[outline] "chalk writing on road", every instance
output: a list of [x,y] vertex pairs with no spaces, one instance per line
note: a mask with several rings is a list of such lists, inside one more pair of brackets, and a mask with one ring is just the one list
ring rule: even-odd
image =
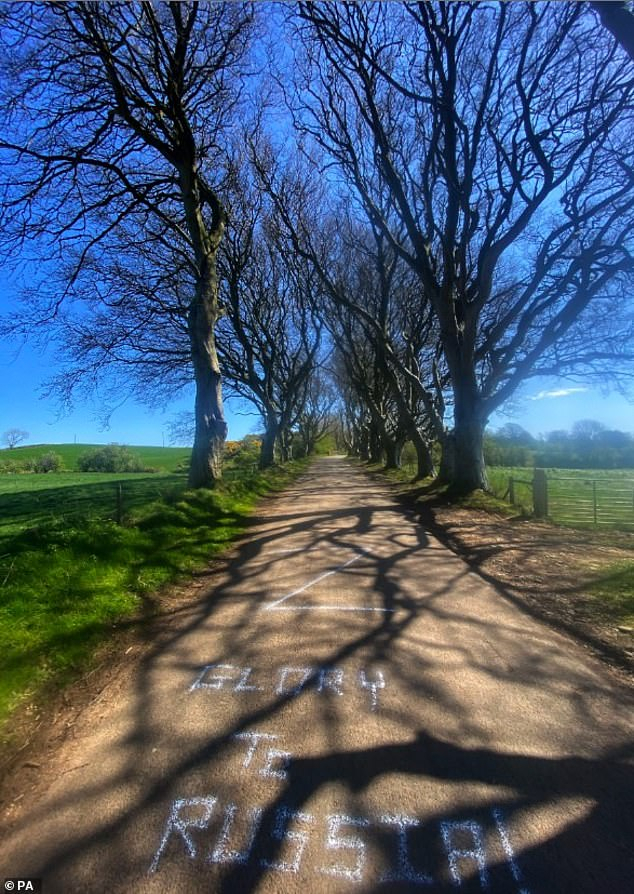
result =
[[[373,604],[345,603],[339,599],[333,603],[296,601],[295,597],[300,596],[318,584],[333,576],[341,573],[363,558],[368,558],[371,562],[373,557],[361,548],[355,548],[353,556],[346,561],[318,575],[300,586],[272,601],[267,602],[261,606],[260,611],[289,611],[293,612],[332,611],[381,613],[393,613],[395,609],[384,606]],[[304,552],[304,550],[275,550],[275,552]]]
[[[266,778],[274,778],[286,780],[287,776],[287,768],[291,758],[291,753],[273,748],[266,748],[264,752],[265,756],[258,770],[259,775]],[[259,747],[263,740],[265,743],[277,741],[278,735],[249,730],[236,733],[232,738],[236,740],[243,740],[247,742],[247,750],[242,765],[245,769],[252,766],[256,752],[263,752]]]
[[[313,871],[317,874],[334,876],[355,883],[363,882],[368,874],[368,849],[374,833],[383,842],[382,851],[393,854],[392,863],[378,881],[429,887],[437,883],[444,887],[443,880],[435,878],[423,864],[425,856],[410,846],[410,833],[424,825],[417,817],[401,814],[359,816],[336,813],[327,815],[323,820],[287,804],[279,804],[265,823],[265,810],[259,807],[243,809],[243,821],[236,832],[240,809],[235,803],[221,804],[217,796],[208,795],[174,800],[161,840],[150,867],[150,873],[156,872],[167,849],[173,860],[178,849],[190,860],[205,863],[247,865],[256,864],[265,869],[283,873],[300,873],[307,850],[311,850]],[[492,887],[487,867],[490,861],[487,849],[498,845],[498,850],[491,854],[491,862],[498,862],[499,843],[507,859],[508,876],[516,882],[518,894],[530,894],[524,886],[501,811],[497,808],[492,810],[493,825],[467,818],[442,822],[436,826],[451,880],[457,888],[477,877],[484,892]],[[494,843],[492,833],[497,833],[498,841]]]
[[[367,851],[377,833],[390,865],[382,871],[378,882],[433,887],[435,879],[423,862],[420,845],[412,847],[412,834],[426,831],[420,818],[399,812],[369,815],[328,814],[322,819],[282,802],[272,808],[253,806],[245,808],[230,802],[223,806],[216,794],[178,799],[173,802],[160,843],[150,866],[150,873],[156,872],[168,846],[172,860],[183,848],[188,859],[218,864],[258,865],[263,869],[283,873],[300,871],[307,850],[311,851],[313,872],[359,883],[368,875]],[[489,859],[499,862],[500,852],[504,855],[509,877],[515,882],[519,894],[527,894],[502,812],[498,807],[491,810],[492,824],[471,818],[444,820],[436,824],[437,836],[445,857],[447,874],[455,886],[460,887],[466,879],[478,878],[483,892],[490,889]],[[239,747],[242,770],[266,779],[289,783],[293,755],[278,748],[279,736],[262,730],[242,730],[231,737]],[[488,854],[494,837],[497,845],[496,853]]]
[[190,693],[198,690],[243,693],[263,692],[280,696],[296,696],[306,691],[312,691],[322,695],[340,696],[355,691],[365,694],[369,709],[374,712],[379,709],[379,692],[386,688],[385,676],[381,670],[360,669],[356,675],[350,673],[346,674],[342,667],[320,666],[284,666],[266,674],[254,672],[253,668],[237,666],[229,664],[209,664],[202,668],[189,688]]
[[[493,807],[474,816],[437,817],[433,822],[387,806],[378,812],[309,812],[294,802],[294,790],[300,768],[277,734],[269,731],[242,729],[230,736],[236,750],[228,758],[242,774],[258,778],[258,785],[276,789],[278,799],[258,804],[236,803],[214,793],[178,798],[172,802],[158,846],[148,872],[157,873],[163,861],[197,861],[202,866],[235,866],[276,873],[313,873],[353,884],[372,883],[430,888],[479,884],[481,891],[499,890],[501,871],[504,877],[503,890],[515,894],[528,894],[501,808]],[[245,699],[263,697],[287,700],[313,694],[329,699],[354,698],[372,712],[379,711],[387,686],[384,672],[378,668],[349,669],[340,666],[286,665],[266,670],[228,663],[211,663],[201,667],[188,689],[192,697],[235,696]],[[266,611],[342,610],[387,612],[393,609],[372,605],[305,603],[303,594],[330,577],[341,574],[368,554],[356,548],[352,557],[262,607]]]

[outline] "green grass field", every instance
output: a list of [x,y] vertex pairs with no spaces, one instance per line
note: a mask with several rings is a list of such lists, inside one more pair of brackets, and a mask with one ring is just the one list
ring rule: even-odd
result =
[[[10,740],[9,718],[17,707],[40,697],[47,686],[60,686],[88,662],[97,645],[112,633],[112,624],[122,618],[154,612],[156,592],[161,586],[202,567],[244,529],[249,514],[262,494],[285,486],[306,464],[298,461],[283,468],[235,478],[210,491],[187,491],[184,474],[115,475],[76,472],[0,475],[0,742]],[[123,492],[123,525],[112,520],[116,511],[116,490],[120,482]]]
[[[15,461],[34,460],[51,451],[60,455],[63,461],[65,469],[69,471],[77,471],[77,462],[80,456],[104,445],[78,444],[48,444],[46,445],[32,445],[0,450],[0,460],[11,460]],[[130,452],[137,456],[145,466],[165,472],[173,472],[178,470],[182,465],[188,461],[191,452],[190,448],[175,447],[129,446]]]
[[[555,523],[576,527],[612,528],[627,531],[634,531],[634,470],[599,470],[547,469],[548,493],[548,516]],[[491,489],[494,495],[508,500],[509,478],[514,478],[515,506],[529,515],[533,512],[532,479],[534,471],[530,468],[516,468],[492,467],[487,470]]]
[[116,520],[120,512],[124,517],[134,510],[156,500],[171,496],[185,489],[187,475],[157,473],[153,474],[133,473],[110,474],[106,473],[53,472],[46,474],[0,474],[0,553],[4,540],[26,529],[63,521],[70,523],[79,519]]

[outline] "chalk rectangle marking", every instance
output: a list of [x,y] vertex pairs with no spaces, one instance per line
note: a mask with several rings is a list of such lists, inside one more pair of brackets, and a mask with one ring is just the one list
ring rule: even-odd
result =
[[307,583],[274,601],[263,606],[261,610],[275,610],[288,600],[304,592],[316,584],[329,577],[342,571],[363,557],[365,552],[357,552],[352,558],[335,568],[321,574],[309,581]]

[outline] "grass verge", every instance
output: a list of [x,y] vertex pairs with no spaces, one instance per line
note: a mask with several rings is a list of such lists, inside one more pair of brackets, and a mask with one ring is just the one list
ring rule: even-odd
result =
[[125,518],[145,505],[180,494],[185,490],[187,478],[185,474],[91,473],[60,472],[43,475],[32,474],[0,475],[0,555],[6,554],[5,541],[26,530],[55,525],[83,525],[88,518],[102,521],[115,520],[120,511]]
[[124,618],[149,616],[157,612],[156,590],[203,567],[243,531],[248,518],[258,500],[267,493],[282,489],[306,467],[306,461],[296,461],[286,466],[220,485],[214,491],[186,491],[134,510],[122,526],[86,516],[67,521],[50,521],[3,540],[0,558],[0,745],[10,743],[9,720],[16,709],[27,701],[36,701],[52,687],[61,687],[87,665],[97,646],[112,634],[113,624]]
[[589,586],[588,592],[600,605],[603,611],[608,614],[611,621],[620,627],[634,629],[634,560],[610,564],[601,568],[598,579]]
[[413,480],[412,470],[405,468],[387,470],[379,464],[360,463],[363,468],[372,473],[379,473],[381,477],[396,485],[398,495],[422,506],[426,505],[430,507],[442,505],[449,505],[466,509],[483,510],[507,517],[518,516],[518,508],[511,506],[493,494],[480,490],[476,490],[468,494],[457,497],[451,493],[447,485],[440,485],[432,478]]

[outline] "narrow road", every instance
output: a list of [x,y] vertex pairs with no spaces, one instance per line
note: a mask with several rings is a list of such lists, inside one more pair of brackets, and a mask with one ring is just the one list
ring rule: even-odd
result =
[[634,873],[633,698],[604,667],[573,642],[533,620],[476,575],[393,502],[387,490],[339,458],[320,459],[287,493],[266,502],[248,537],[229,553],[203,600],[184,610],[173,631],[144,656],[131,684],[106,692],[86,711],[74,737],[57,754],[49,792],[24,807],[0,842],[0,877],[42,877],[45,894],[252,892],[484,891],[493,894],[632,892]]

